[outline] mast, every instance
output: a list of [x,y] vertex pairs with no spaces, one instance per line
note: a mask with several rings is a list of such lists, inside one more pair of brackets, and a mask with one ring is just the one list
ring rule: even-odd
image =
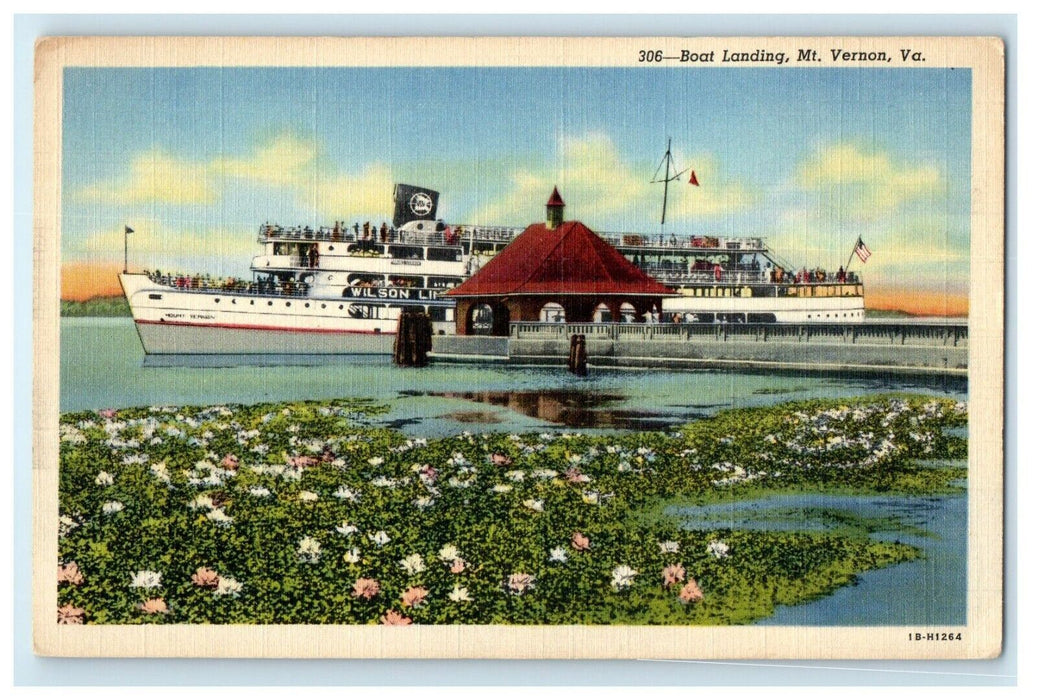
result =
[[[668,137],[667,148],[664,156],[653,177],[652,183],[657,183],[662,182],[664,186],[663,202],[661,220],[661,233],[665,223],[668,194],[669,182],[677,179],[683,175],[689,169],[679,172],[675,172],[671,176],[672,165],[673,159],[671,151],[671,137]],[[659,177],[661,169],[663,172],[662,178]]]
[[668,136],[668,143],[666,152],[664,158],[665,165],[664,176],[664,191],[661,221],[661,228],[665,223],[666,208],[669,183],[670,179],[669,176],[672,159],[671,148],[671,140]]

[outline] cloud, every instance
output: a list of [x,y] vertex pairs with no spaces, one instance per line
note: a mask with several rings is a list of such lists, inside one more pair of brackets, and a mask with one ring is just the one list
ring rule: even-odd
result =
[[795,175],[794,184],[810,192],[828,193],[830,201],[836,206],[844,207],[853,215],[864,218],[873,218],[895,211],[906,202],[943,193],[945,184],[937,167],[932,165],[895,163],[888,154],[879,151],[868,152],[853,144],[841,143],[820,147],[800,165]]
[[380,216],[385,217],[392,212],[393,176],[388,166],[378,163],[369,164],[360,174],[342,174],[332,177],[319,179],[310,190],[306,190],[301,193],[304,202],[312,206],[313,210],[330,220],[354,219],[359,216],[367,218]]
[[209,170],[201,163],[180,159],[159,149],[152,149],[138,155],[131,162],[127,176],[120,179],[88,185],[75,192],[75,196],[80,199],[118,205],[137,205],[149,203],[178,204],[184,205],[212,203],[216,197]]
[[[188,228],[151,219],[134,221],[133,230],[128,239],[130,267],[154,269],[178,269],[184,271],[199,269],[209,270],[214,264],[220,269],[232,269],[243,270],[259,249],[254,232],[233,231],[201,225],[197,228]],[[124,234],[122,227],[86,233],[77,249],[74,259],[85,261],[110,261],[122,255]]]
[[[651,173],[641,166],[624,161],[610,137],[603,134],[591,134],[578,138],[563,138],[560,143],[558,167],[540,166],[512,172],[509,191],[476,209],[469,219],[489,223],[523,223],[540,220],[544,215],[543,206],[556,184],[568,206],[567,218],[578,218],[593,226],[604,220],[624,220],[631,228],[646,229],[660,216],[663,192],[661,183],[651,183]],[[746,207],[755,199],[744,185],[725,180],[715,158],[706,153],[689,157],[679,156],[678,162],[693,164],[700,187],[690,186],[687,174],[670,184],[667,214],[668,222],[713,217]]]
[[74,192],[77,199],[120,205],[164,204],[183,205],[212,204],[222,197],[228,180],[241,180],[258,185],[291,189],[304,195],[321,179],[316,167],[317,149],[313,142],[288,133],[277,136],[250,153],[239,157],[220,157],[205,161],[180,158],[155,147],[134,157],[126,177],[94,183]]
[[245,158],[218,158],[212,164],[213,171],[224,177],[245,179],[262,184],[278,186],[306,187],[316,179],[314,164],[317,156],[317,149],[313,140],[306,140],[292,134],[281,134]]

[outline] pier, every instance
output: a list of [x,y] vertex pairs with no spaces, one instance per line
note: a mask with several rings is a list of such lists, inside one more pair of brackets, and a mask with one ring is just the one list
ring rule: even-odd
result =
[[897,320],[847,324],[827,323],[777,324],[754,323],[734,324],[556,323],[519,322],[510,324],[509,336],[435,336],[430,360],[434,362],[482,362],[565,367],[570,358],[571,338],[577,334],[586,337],[587,360],[590,367],[616,367],[682,369],[775,369],[794,371],[966,376],[968,372],[968,323],[964,318],[932,321]]

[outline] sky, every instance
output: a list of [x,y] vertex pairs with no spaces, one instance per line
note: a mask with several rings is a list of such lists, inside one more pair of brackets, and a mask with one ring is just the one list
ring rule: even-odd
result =
[[873,253],[867,264],[851,263],[865,277],[867,306],[925,313],[965,313],[969,273],[971,81],[969,69],[654,68],[67,68],[64,77],[62,222],[63,298],[119,292],[114,274],[122,265],[124,225],[130,225],[130,267],[248,276],[249,259],[260,251],[255,234],[263,222],[310,225],[391,219],[393,183],[425,185],[441,192],[439,216],[449,222],[523,226],[544,219],[544,204],[556,184],[567,204],[566,219],[579,219],[596,231],[660,231],[661,185],[650,183],[670,137],[677,169],[694,168],[700,187],[671,183],[665,234],[763,237],[792,265],[835,269],[846,262],[859,235]]

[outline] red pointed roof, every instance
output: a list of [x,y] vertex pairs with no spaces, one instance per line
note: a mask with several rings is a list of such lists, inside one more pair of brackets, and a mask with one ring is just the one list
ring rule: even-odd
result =
[[570,220],[551,230],[543,223],[531,225],[467,281],[446,294],[453,297],[491,296],[525,294],[574,294],[676,296],[673,291],[652,279],[582,223]]
[[552,207],[555,206],[566,206],[560,195],[558,191],[557,186],[555,186],[546,206]]

